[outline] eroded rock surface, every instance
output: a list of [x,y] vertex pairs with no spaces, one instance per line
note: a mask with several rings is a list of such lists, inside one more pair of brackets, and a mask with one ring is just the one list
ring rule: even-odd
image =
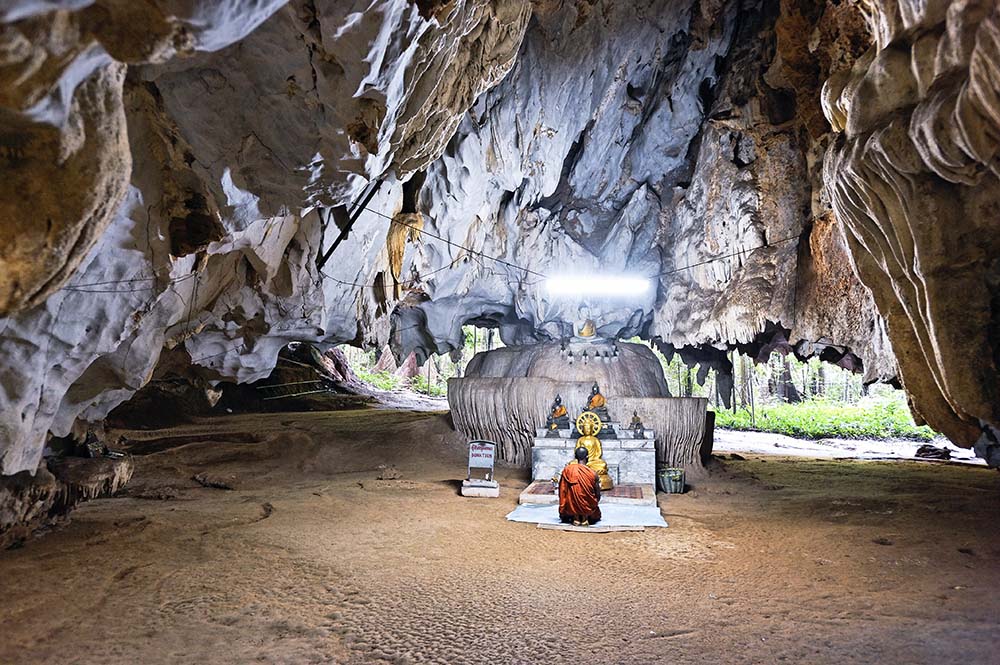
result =
[[0,551],[22,542],[37,530],[61,521],[80,503],[115,494],[130,480],[134,470],[133,457],[126,456],[114,459],[106,457],[94,458],[70,457],[54,459],[43,465],[33,474],[27,471],[0,478]]
[[1000,311],[997,298],[1000,264],[1000,6],[988,0],[980,2],[874,4],[870,18],[877,42],[852,69],[831,77],[823,91],[824,111],[839,135],[827,155],[824,173],[858,273],[873,294],[880,312],[886,317],[899,365],[900,377],[913,402],[915,413],[961,446],[969,446],[981,436],[995,444],[1000,423]]
[[[509,0],[329,2],[95,2],[15,2],[0,12],[4,179],[0,183],[0,313],[0,466],[5,474],[36,468],[47,432],[66,434],[77,419],[98,420],[150,380],[162,349],[181,349],[212,378],[248,382],[268,375],[281,348],[290,341],[351,342],[422,358],[461,347],[463,323],[497,326],[506,344],[545,342],[568,335],[581,303],[549,297],[542,278],[561,271],[639,274],[650,277],[655,288],[628,301],[591,300],[588,313],[604,337],[644,336],[692,364],[727,372],[730,349],[761,357],[774,350],[817,356],[866,373],[866,380],[902,381],[921,417],[962,445],[995,435],[998,351],[997,182],[997,8],[990,0],[948,3],[841,3],[647,0],[562,3]],[[348,233],[350,207],[371,182],[379,187]],[[316,259],[337,241],[339,246],[321,269]]]
[[[293,340],[353,340],[358,326],[344,314],[352,292],[319,275],[316,262],[328,223],[330,237],[340,231],[313,203],[347,203],[362,179],[419,167],[434,157],[470,102],[509,69],[530,13],[526,2],[469,2],[424,17],[420,7],[401,1],[377,5],[299,2],[189,6],[202,30],[182,48],[135,54],[125,47],[143,34],[145,15],[101,15],[124,31],[120,50],[105,49],[99,35],[74,31],[76,41],[89,43],[106,64],[80,80],[76,57],[42,68],[50,92],[86,93],[89,79],[109,70],[118,76],[95,91],[115,98],[102,109],[119,121],[116,132],[92,132],[93,141],[119,140],[121,170],[112,174],[88,161],[70,165],[30,149],[8,153],[16,177],[4,179],[2,202],[11,250],[2,254],[8,289],[0,345],[4,362],[0,462],[4,473],[35,469],[47,432],[65,435],[76,419],[98,420],[150,379],[161,349],[184,344],[193,362],[227,378],[249,382],[268,375],[282,346]],[[3,36],[16,56],[36,36],[83,22],[96,5],[73,12],[10,11],[14,21]],[[24,123],[39,123],[61,140],[74,122],[52,115],[36,119],[24,100],[26,92],[3,103],[17,111],[11,136],[25,138]],[[92,197],[108,210],[98,219],[57,204],[67,196],[75,205]],[[38,188],[62,214],[40,235]],[[3,73],[19,81],[40,57],[25,51]],[[79,190],[53,187],[55,173],[71,173]],[[87,150],[93,159],[113,159],[116,153],[100,142]],[[344,248],[362,260],[345,271],[357,277],[367,254],[349,245]],[[224,50],[266,20],[252,41]],[[97,180],[113,182],[116,194],[98,192]],[[184,21],[168,20],[176,34],[187,34]],[[141,65],[128,72],[116,58]],[[35,189],[26,189],[16,178],[29,180]],[[47,295],[70,274],[73,280]],[[227,32],[227,20],[241,25]],[[367,241],[363,230],[351,239]]]

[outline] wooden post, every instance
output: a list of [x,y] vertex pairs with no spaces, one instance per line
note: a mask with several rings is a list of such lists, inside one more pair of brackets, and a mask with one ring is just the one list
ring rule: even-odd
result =
[[731,409],[735,415],[736,409],[736,377],[737,377],[735,360],[736,360],[734,352],[730,352],[730,358],[733,374],[733,378],[731,390],[732,397],[731,398]]

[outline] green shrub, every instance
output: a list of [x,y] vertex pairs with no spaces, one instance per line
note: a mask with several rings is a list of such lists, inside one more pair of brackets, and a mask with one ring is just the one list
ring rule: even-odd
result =
[[924,441],[933,439],[937,434],[929,427],[915,425],[909,411],[898,398],[869,398],[852,405],[819,399],[815,399],[795,404],[780,403],[759,405],[756,409],[756,422],[752,424],[749,410],[716,410],[716,426],[728,429],[779,433],[795,437],[816,439],[823,438],[860,438],[883,439],[897,438]]
[[398,389],[401,385],[401,379],[393,374],[384,371],[378,372],[369,372],[355,368],[355,373],[361,380],[366,382],[379,389],[389,391]]
[[411,381],[411,389],[414,391],[436,397],[446,396],[447,392],[446,384],[439,385],[432,383],[429,384],[425,376],[421,375],[415,375]]

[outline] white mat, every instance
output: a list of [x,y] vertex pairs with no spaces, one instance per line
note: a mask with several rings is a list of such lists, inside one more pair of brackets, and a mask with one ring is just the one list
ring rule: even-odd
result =
[[[633,526],[664,527],[668,526],[661,515],[658,507],[654,506],[609,504],[600,506],[602,518],[595,526]],[[554,504],[527,504],[520,505],[505,517],[510,521],[534,523],[557,524],[561,523],[558,513],[558,506]]]

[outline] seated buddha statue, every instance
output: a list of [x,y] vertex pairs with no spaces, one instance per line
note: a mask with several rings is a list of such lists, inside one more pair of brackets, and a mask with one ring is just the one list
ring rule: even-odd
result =
[[591,317],[589,307],[582,305],[578,312],[578,318],[574,326],[574,333],[575,337],[586,340],[592,340],[596,335],[597,331],[595,322]]
[[561,429],[568,429],[570,425],[567,409],[562,403],[561,396],[557,394],[551,408],[550,414],[547,418],[545,428],[551,432]]
[[601,430],[603,421],[592,412],[585,412],[577,419],[576,426],[581,435],[577,442],[577,448],[582,447],[586,449],[588,454],[586,465],[594,471],[597,475],[601,491],[607,491],[613,489],[613,482],[608,472],[608,467],[602,456],[603,452],[600,440],[596,436]]
[[644,438],[644,426],[635,409],[630,424],[630,429],[632,430],[634,438]]
[[599,385],[595,382],[592,387],[589,399],[585,410],[593,412],[600,418],[602,422],[607,422],[611,420],[606,407],[607,401],[600,391]]

